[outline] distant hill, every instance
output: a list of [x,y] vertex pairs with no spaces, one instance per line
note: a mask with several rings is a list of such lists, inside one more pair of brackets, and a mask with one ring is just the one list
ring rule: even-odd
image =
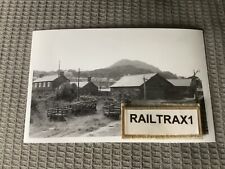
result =
[[156,73],[160,72],[162,71],[158,68],[152,65],[145,63],[141,61],[135,60],[123,59],[119,61],[110,66],[109,68],[114,68],[124,66],[132,66],[136,68],[149,70],[150,71]]
[[178,77],[174,74],[168,71],[162,71],[158,68],[152,65],[145,63],[141,61],[135,60],[134,60],[123,59],[119,61],[106,68],[98,69],[91,71],[81,72],[81,75],[85,76],[100,77],[108,77],[117,80],[123,76],[126,75],[142,74],[151,73],[158,73],[165,78],[176,78]]
[[127,66],[122,66],[110,67],[101,69],[97,69],[92,71],[84,72],[82,72],[82,74],[87,73],[85,74],[94,77],[107,77],[112,78],[116,80],[117,80],[121,77],[125,75],[141,74],[150,73],[154,73],[150,70],[144,69],[133,67],[135,66],[129,65],[125,65]]
[[[122,76],[127,75],[141,74],[154,73],[158,73],[165,78],[178,78],[177,75],[174,74],[168,71],[162,71],[158,68],[154,66],[148,64],[137,60],[133,60],[123,59],[119,61],[110,66],[105,68],[97,69],[89,71],[81,71],[80,74],[81,77],[87,77],[89,76],[94,77],[98,77],[102,78],[104,77],[108,78],[112,78],[116,80],[120,79]],[[76,70],[73,70],[71,69],[67,71],[74,77],[76,77],[78,73]],[[37,76],[41,74],[42,74],[46,75],[46,72],[40,71],[35,71],[35,73]],[[49,72],[49,74],[55,73],[53,72]]]

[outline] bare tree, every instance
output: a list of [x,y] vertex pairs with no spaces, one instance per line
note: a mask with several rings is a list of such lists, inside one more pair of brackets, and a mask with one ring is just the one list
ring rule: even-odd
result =
[[201,72],[199,71],[201,70],[193,70],[193,77],[195,77],[197,73]]

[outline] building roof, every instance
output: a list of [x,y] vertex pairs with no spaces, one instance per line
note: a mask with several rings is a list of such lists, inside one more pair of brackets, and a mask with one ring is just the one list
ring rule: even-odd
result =
[[[89,82],[87,81],[84,82],[84,81],[80,82],[79,83],[79,88],[81,88],[87,85]],[[76,84],[74,85],[78,86],[78,82],[70,82],[70,84]]]
[[175,86],[190,86],[191,84],[192,79],[167,79],[169,82]]
[[140,86],[144,83],[144,79],[145,77],[146,81],[150,79],[158,73],[152,73],[148,74],[144,74],[132,75],[124,76],[110,87],[136,87]]
[[41,82],[50,81],[54,81],[57,77],[58,79],[58,74],[54,74],[56,75],[52,75],[44,76],[33,81],[34,82]]

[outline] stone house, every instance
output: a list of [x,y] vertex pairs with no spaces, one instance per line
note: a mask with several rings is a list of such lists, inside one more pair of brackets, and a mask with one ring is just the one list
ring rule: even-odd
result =
[[91,77],[88,77],[87,81],[82,81],[78,83],[78,82],[70,82],[70,84],[75,86],[77,88],[79,86],[79,91],[80,95],[98,95],[98,87],[91,81]]

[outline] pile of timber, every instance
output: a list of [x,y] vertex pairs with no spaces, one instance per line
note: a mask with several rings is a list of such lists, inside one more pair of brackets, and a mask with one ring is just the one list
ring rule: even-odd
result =
[[96,111],[96,109],[97,101],[92,99],[92,100],[81,101],[77,101],[62,107],[51,108],[47,110],[47,116],[49,119],[50,120],[54,120],[65,121],[65,116],[66,118],[69,114],[78,115],[84,115],[97,112]]
[[96,108],[97,102],[96,100],[90,100],[86,101],[78,101],[71,104],[69,106],[71,109],[71,113],[75,115],[83,115],[96,112]]

